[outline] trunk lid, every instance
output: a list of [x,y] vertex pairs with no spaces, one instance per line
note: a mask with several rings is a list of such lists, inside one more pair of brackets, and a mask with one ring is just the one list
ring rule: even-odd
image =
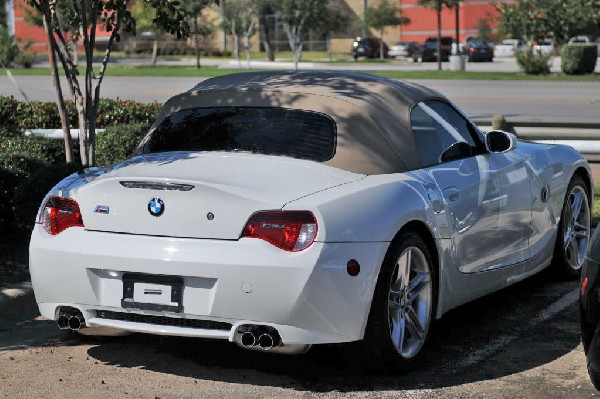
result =
[[314,162],[282,157],[249,154],[213,152],[205,153],[172,153],[150,154],[133,158],[102,173],[85,177],[86,183],[72,188],[70,194],[80,205],[85,228],[89,230],[160,236],[221,239],[238,239],[247,220],[257,211],[281,209],[286,203],[322,190],[361,179],[364,175],[352,173]]

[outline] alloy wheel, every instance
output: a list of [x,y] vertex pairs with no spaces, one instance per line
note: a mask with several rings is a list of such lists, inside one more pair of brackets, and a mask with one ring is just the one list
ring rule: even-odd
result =
[[590,236],[590,212],[588,198],[585,189],[577,184],[572,189],[567,199],[563,216],[563,245],[566,261],[572,270],[579,270],[584,263]]
[[410,246],[403,251],[398,258],[394,267],[388,295],[388,319],[390,335],[394,348],[404,359],[410,359],[417,355],[424,344],[426,340],[432,312],[432,288],[430,267],[426,257],[422,250],[415,246]]

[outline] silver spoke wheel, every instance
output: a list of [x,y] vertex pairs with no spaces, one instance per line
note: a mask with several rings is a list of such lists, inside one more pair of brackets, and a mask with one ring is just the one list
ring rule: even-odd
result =
[[417,355],[425,342],[430,322],[432,305],[432,284],[430,267],[426,257],[422,250],[415,246],[409,246],[401,253],[395,264],[388,293],[388,320],[391,339],[396,350],[404,359],[410,359]]
[[575,271],[580,270],[584,262],[589,242],[590,234],[590,211],[588,199],[584,188],[576,184],[572,189],[568,195],[563,213],[563,247],[565,256],[565,260],[570,268]]

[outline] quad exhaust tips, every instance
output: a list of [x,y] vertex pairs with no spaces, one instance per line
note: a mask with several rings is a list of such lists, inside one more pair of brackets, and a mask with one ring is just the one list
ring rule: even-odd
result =
[[57,326],[62,330],[69,330],[78,331],[86,326],[84,317],[81,312],[77,309],[67,307],[59,308],[59,315],[56,322]]

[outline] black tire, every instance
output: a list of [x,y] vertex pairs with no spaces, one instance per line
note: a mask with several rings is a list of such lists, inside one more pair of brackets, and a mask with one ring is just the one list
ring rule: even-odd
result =
[[[572,279],[579,277],[585,256],[585,253],[589,245],[590,237],[591,212],[590,205],[590,194],[582,177],[578,175],[574,175],[571,180],[567,189],[563,203],[560,221],[558,227],[552,262],[551,266],[556,275],[563,278]],[[581,237],[581,245],[586,245],[582,250],[578,244],[576,247],[580,252],[578,256],[578,265],[574,265],[574,251],[572,252],[571,246],[566,245],[567,238],[571,231],[576,231],[576,229],[572,229],[571,221],[572,217],[571,207],[568,203],[573,200],[573,196],[579,193],[583,194],[583,203],[581,206],[581,212],[584,212],[583,206],[585,209],[585,214],[581,215],[581,221],[587,226],[587,237]],[[576,237],[571,237],[572,240],[576,240]]]
[[[434,317],[437,297],[437,282],[436,271],[428,248],[424,240],[414,232],[407,231],[402,233],[393,241],[383,262],[375,290],[361,350],[365,355],[372,370],[388,372],[401,370],[419,360],[430,335],[431,328]],[[415,347],[415,351],[408,356],[401,352],[404,348],[398,350],[392,339],[395,329],[390,300],[397,293],[392,293],[392,284],[400,281],[398,277],[398,263],[405,251],[415,251],[410,253],[426,262],[429,272],[429,281],[413,300],[417,300],[428,290],[430,295],[426,325],[421,326],[424,337],[420,346]],[[415,326],[410,321],[411,316],[405,316],[405,329],[399,341],[404,341],[405,333],[409,334],[405,341],[414,343],[410,325]],[[412,308],[414,304],[411,299],[409,303],[409,290],[406,290],[404,306]],[[414,275],[411,267],[409,280],[412,284]],[[396,318],[404,310],[397,308]],[[416,316],[418,312],[413,309],[411,313]],[[421,302],[417,301],[417,304],[422,311]],[[423,255],[422,259],[419,254],[419,252]],[[409,352],[410,347],[405,352]]]

